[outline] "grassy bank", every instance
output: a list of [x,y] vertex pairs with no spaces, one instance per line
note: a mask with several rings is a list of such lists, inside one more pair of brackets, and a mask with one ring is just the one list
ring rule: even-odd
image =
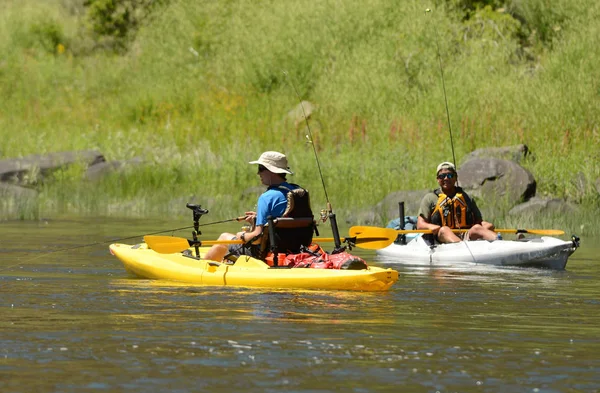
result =
[[599,3],[589,0],[548,0],[516,1],[466,14],[459,1],[425,4],[420,1],[286,1],[243,2],[175,1],[164,3],[117,52],[90,30],[89,10],[76,0],[9,0],[0,5],[0,117],[1,157],[6,158],[46,152],[96,148],[110,160],[141,157],[147,165],[93,183],[83,182],[83,168],[73,168],[43,186],[36,204],[2,204],[4,217],[32,217],[62,214],[139,215],[188,215],[183,203],[194,199],[210,209],[213,218],[232,217],[252,204],[252,197],[238,197],[242,190],[259,184],[253,168],[245,164],[267,149],[285,151],[296,174],[291,179],[311,189],[314,208],[319,209],[326,203],[312,148],[306,142],[304,124],[287,115],[302,98],[316,104],[310,125],[330,200],[339,215],[373,205],[391,191],[435,187],[431,168],[452,156],[436,47],[440,47],[457,159],[476,148],[526,143],[535,157],[524,164],[538,180],[538,195],[569,199],[586,207],[585,217],[560,217],[576,226],[600,209],[594,182],[600,177],[599,82]]

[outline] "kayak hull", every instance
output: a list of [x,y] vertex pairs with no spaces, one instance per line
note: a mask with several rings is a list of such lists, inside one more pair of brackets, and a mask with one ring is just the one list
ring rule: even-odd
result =
[[433,265],[446,266],[461,263],[469,263],[504,266],[532,267],[559,270],[565,270],[568,259],[578,247],[573,241],[566,241],[552,237],[546,237],[517,240],[505,240],[487,241],[483,240],[463,242],[448,244],[438,244],[431,247],[419,234],[405,245],[395,243],[385,248],[377,250],[377,255],[387,262],[417,265]]
[[[147,248],[145,244],[137,245],[113,244],[108,248],[124,265],[126,271],[138,277],[149,279],[171,280],[201,285],[218,286],[230,286],[309,289],[375,291],[386,291],[398,280],[398,272],[392,269],[385,269],[371,266],[364,270],[347,270],[296,268],[271,268],[262,261],[250,257],[242,256],[232,265],[187,256],[182,253],[166,254],[160,254]],[[201,253],[206,251],[205,247]]]

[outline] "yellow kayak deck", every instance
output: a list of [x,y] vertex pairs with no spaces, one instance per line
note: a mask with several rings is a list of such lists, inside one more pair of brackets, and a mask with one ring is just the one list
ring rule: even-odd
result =
[[[201,285],[313,289],[375,291],[386,291],[398,280],[398,272],[391,269],[385,269],[371,266],[364,270],[344,270],[301,268],[271,268],[265,263],[251,257],[241,256],[233,265],[185,256],[183,253],[161,254],[147,248],[146,244],[135,245],[119,244],[111,244],[109,249],[124,265],[127,271],[141,278],[171,280]],[[207,248],[201,248],[201,253],[206,252]]]

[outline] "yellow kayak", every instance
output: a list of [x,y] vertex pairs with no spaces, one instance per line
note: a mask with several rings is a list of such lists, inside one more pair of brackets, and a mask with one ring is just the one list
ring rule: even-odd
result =
[[[143,243],[138,245],[114,244],[110,245],[110,250],[124,265],[127,271],[141,278],[172,280],[194,284],[217,286],[231,286],[285,288],[342,290],[377,291],[387,291],[398,279],[398,271],[371,266],[363,270],[345,270],[302,268],[270,268],[266,263],[250,257],[242,256],[233,265],[206,260],[198,259],[185,255],[185,253],[161,254],[150,249]],[[207,248],[200,248],[201,252],[206,252]]]

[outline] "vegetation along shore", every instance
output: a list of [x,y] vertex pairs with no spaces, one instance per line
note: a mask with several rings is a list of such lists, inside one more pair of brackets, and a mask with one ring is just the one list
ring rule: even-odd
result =
[[516,0],[376,1],[232,1],[226,2],[179,0],[7,0],[0,3],[0,160],[68,152],[97,151],[113,166],[104,176],[89,176],[87,163],[77,162],[41,177],[36,169],[23,176],[2,180],[36,192],[18,196],[1,187],[0,219],[25,219],[69,215],[174,217],[189,218],[184,203],[194,201],[209,209],[212,220],[233,217],[253,205],[259,183],[253,166],[245,164],[266,149],[285,152],[296,175],[290,177],[310,190],[314,211],[326,207],[325,193],[302,115],[306,111],[330,203],[342,220],[375,205],[392,192],[436,187],[433,170],[438,163],[453,159],[438,54],[442,62],[455,153],[459,169],[463,158],[477,149],[526,145],[530,153],[520,164],[535,176],[538,197],[562,200],[578,207],[569,213],[508,216],[505,209],[482,205],[497,225],[557,227],[583,236],[600,234],[595,218],[600,212],[600,49],[596,43],[600,33],[600,3],[593,0]]

